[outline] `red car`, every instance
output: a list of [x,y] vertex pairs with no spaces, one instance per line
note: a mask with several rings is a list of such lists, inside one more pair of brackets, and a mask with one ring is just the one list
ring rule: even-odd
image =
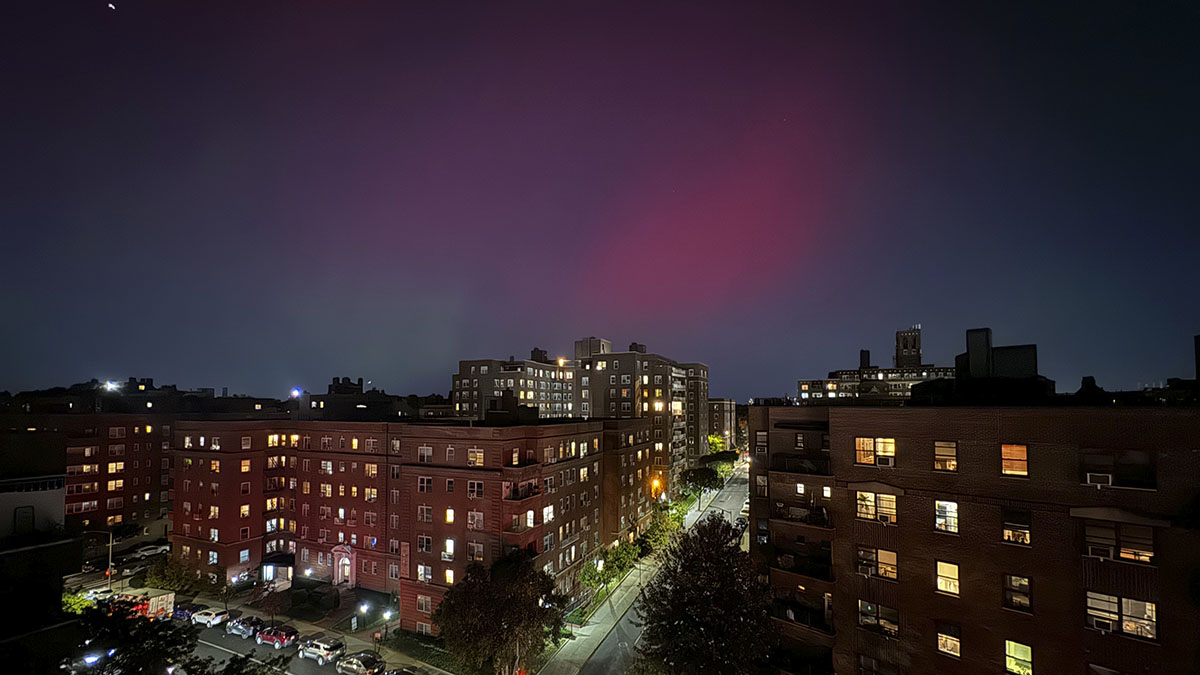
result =
[[275,626],[261,631],[256,635],[256,641],[258,645],[271,644],[275,650],[290,646],[295,643],[298,638],[299,634],[297,630],[293,628],[285,626]]

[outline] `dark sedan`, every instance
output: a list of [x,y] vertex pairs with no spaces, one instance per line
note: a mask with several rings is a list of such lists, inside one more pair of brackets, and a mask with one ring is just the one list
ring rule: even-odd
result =
[[176,604],[170,618],[189,622],[193,614],[207,608],[207,606],[194,603]]
[[226,623],[226,632],[229,634],[237,635],[244,639],[248,639],[257,635],[266,625],[262,619],[252,616],[246,616]]

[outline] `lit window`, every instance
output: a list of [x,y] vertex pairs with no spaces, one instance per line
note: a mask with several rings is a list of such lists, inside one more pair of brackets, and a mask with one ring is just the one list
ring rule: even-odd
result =
[[943,623],[939,622],[937,628],[937,651],[957,657],[961,655],[960,651],[961,647],[961,634],[960,627],[956,625]]
[[862,437],[855,438],[856,448],[856,455],[855,462],[859,464],[875,464],[874,439]]
[[796,494],[801,495],[805,494],[805,485],[802,483],[796,483]]
[[893,636],[899,635],[899,614],[897,610],[888,608],[862,600],[858,600],[858,624],[866,629],[884,633]]
[[454,582],[454,569],[445,569],[445,583],[448,585],[452,585]]
[[241,461],[240,466],[241,472],[250,472],[250,459],[245,459]]
[[1004,606],[1011,609],[1028,613],[1032,613],[1031,598],[1031,583],[1028,577],[1013,575],[1004,575]]
[[1028,476],[1027,457],[1027,446],[1021,445],[1004,444],[1001,449],[1002,459],[1002,474],[1013,476]]
[[249,504],[240,505],[239,514],[241,518],[250,518],[250,508]]
[[941,471],[953,472],[957,471],[957,441],[934,441],[934,470]]
[[936,562],[937,574],[937,591],[955,596],[959,596],[959,572],[957,564],[938,561]]
[[454,508],[447,508],[445,512],[445,522],[449,524],[454,522]]
[[1006,673],[1017,675],[1033,675],[1032,650],[1030,646],[1017,642],[1005,640],[1005,659]]
[[883,549],[864,548],[860,547],[858,551],[858,562],[861,573],[881,578],[896,580],[898,576],[897,556],[896,552]]
[[831,498],[831,486],[824,486],[822,489],[822,494],[823,498],[827,499]]
[[957,502],[949,501],[935,500],[935,529],[943,532],[954,533],[958,533],[958,513]]

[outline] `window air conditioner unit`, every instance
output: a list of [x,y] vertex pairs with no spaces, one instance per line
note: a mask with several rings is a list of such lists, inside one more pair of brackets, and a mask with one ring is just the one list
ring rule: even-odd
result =
[[876,465],[879,467],[893,468],[895,458],[892,456],[880,456],[876,458]]
[[1108,546],[1092,545],[1088,545],[1087,550],[1087,557],[1112,560],[1113,556],[1113,548]]
[[890,524],[894,521],[892,515],[888,514],[879,514],[877,517],[880,522],[886,524]]
[[871,577],[874,571],[874,567],[867,565],[859,565],[857,569],[859,574],[863,575],[865,577]]
[[1088,615],[1087,620],[1087,625],[1091,628],[1098,630],[1104,633],[1113,632],[1114,627],[1113,622],[1111,619]]
[[1094,485],[1098,488],[1104,486],[1112,486],[1112,474],[1100,473],[1092,473],[1090,472],[1086,474],[1086,483],[1089,485]]

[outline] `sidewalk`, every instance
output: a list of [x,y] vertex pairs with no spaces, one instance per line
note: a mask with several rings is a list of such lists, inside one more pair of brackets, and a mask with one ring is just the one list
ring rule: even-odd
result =
[[[345,643],[347,654],[365,650],[378,652],[385,660],[388,668],[408,667],[429,675],[454,675],[449,672],[384,646],[376,647],[370,639],[370,634],[366,639],[307,622],[292,619],[284,615],[277,615],[275,619],[295,628],[300,632],[300,640],[315,637],[336,635]],[[261,618],[265,621],[269,619],[267,615],[249,605],[230,602],[230,611],[238,610],[241,616],[249,615]],[[223,603],[219,600],[198,595],[194,601],[214,607],[223,607]],[[379,628],[357,634],[372,633]],[[274,651],[269,650],[265,653],[269,655]]]
[[[653,577],[658,568],[657,561],[642,559],[636,564],[633,571],[614,589],[603,606],[595,612],[586,625],[574,630],[575,637],[564,644],[538,673],[538,675],[573,675],[577,674],[636,600],[643,585]],[[717,496],[724,490],[724,485],[721,490],[714,491],[700,509],[694,509],[685,514],[684,529],[691,528]]]

